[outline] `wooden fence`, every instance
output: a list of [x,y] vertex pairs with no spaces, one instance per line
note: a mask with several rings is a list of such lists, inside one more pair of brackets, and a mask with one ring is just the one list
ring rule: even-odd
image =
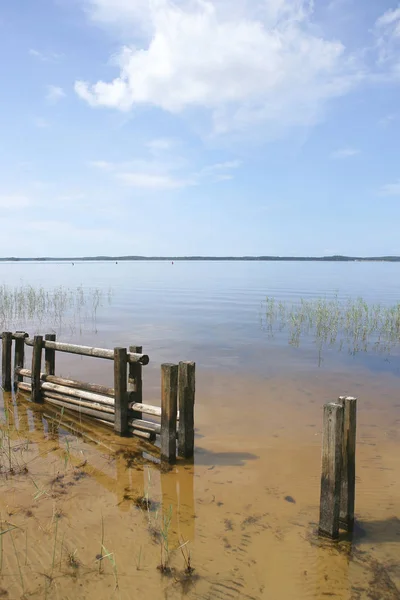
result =
[[[131,434],[146,440],[153,441],[160,435],[161,458],[171,463],[176,461],[176,453],[185,458],[192,458],[194,451],[195,364],[191,362],[170,363],[161,365],[161,408],[143,403],[142,390],[142,368],[149,363],[149,356],[142,353],[142,346],[130,346],[129,350],[118,346],[112,350],[57,342],[55,334],[37,335],[32,338],[25,332],[3,332],[0,337],[2,341],[2,388],[7,392],[13,390],[31,393],[32,402],[46,402],[90,417],[101,423],[113,426],[116,433],[122,436]],[[114,388],[55,376],[55,352],[69,353],[114,361]],[[25,368],[25,346],[32,347],[31,369]],[[144,419],[142,415],[150,415],[153,419],[158,418],[160,422]],[[12,368],[13,342],[14,346],[14,368]],[[44,371],[42,372],[43,349],[44,353]],[[24,378],[30,379],[30,383],[24,382]]]

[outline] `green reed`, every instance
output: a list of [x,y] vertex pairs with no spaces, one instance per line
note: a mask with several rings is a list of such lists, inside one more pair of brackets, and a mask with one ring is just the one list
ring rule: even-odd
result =
[[98,311],[103,306],[104,300],[111,304],[112,294],[111,289],[106,293],[96,288],[85,288],[81,286],[70,288],[59,286],[49,289],[42,286],[22,285],[13,287],[3,283],[0,287],[0,331],[29,327],[40,327],[44,324],[58,331],[66,327],[73,331],[82,329],[88,322],[95,330]]
[[332,298],[320,298],[307,300],[303,299],[296,303],[277,302],[273,297],[267,297],[264,304],[261,319],[262,328],[266,330],[269,336],[273,337],[278,333],[287,332],[289,344],[295,347],[299,346],[302,338],[306,337],[314,342],[318,349],[320,361],[323,348],[337,346],[339,350],[346,350],[353,355],[362,352],[373,351],[390,354],[400,341],[400,303],[390,306],[384,306],[380,304],[370,304],[361,298],[342,301],[336,296]]

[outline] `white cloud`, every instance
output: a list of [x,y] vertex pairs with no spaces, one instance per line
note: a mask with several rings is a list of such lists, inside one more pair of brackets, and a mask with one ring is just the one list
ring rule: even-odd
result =
[[238,160],[227,161],[209,165],[196,169],[189,169],[186,161],[179,156],[168,152],[166,156],[162,153],[153,153],[152,141],[146,144],[152,157],[148,159],[136,159],[119,163],[114,163],[102,160],[91,161],[89,165],[112,176],[115,180],[127,186],[149,190],[165,190],[180,189],[207,183],[229,180],[233,178],[232,171],[238,169],[242,163]]
[[147,147],[152,151],[154,152],[165,151],[171,150],[176,144],[177,143],[175,139],[169,138],[159,138],[150,141],[147,143]]
[[[125,32],[126,45],[118,56],[120,75],[110,82],[102,81],[93,84],[83,81],[75,82],[75,92],[92,107],[103,106],[128,111],[139,105],[155,106],[176,115],[188,110],[202,110],[211,116],[214,131],[218,133],[245,129],[257,123],[266,123],[270,131],[291,126],[312,124],[319,119],[328,100],[347,93],[362,75],[347,58],[342,42],[325,39],[314,32],[312,24],[312,3],[305,0],[273,0],[267,3],[262,0],[184,0],[142,0],[135,2],[128,0],[87,0],[85,4],[92,18],[109,25],[119,25]],[[129,24],[131,31],[139,32],[139,41],[126,33]]]
[[47,88],[46,100],[51,103],[55,103],[57,102],[66,96],[64,90],[60,87],[52,85],[48,85]]
[[397,182],[383,185],[380,191],[380,195],[387,196],[400,196],[400,180]]
[[378,64],[386,69],[385,75],[397,80],[400,76],[400,6],[396,9],[389,9],[377,19],[374,30],[376,37],[376,44],[378,52]]
[[391,125],[390,124],[397,120],[398,116],[397,114],[389,114],[384,117],[381,118],[378,123],[383,127],[387,127]]
[[337,151],[332,152],[331,157],[331,158],[336,159],[341,159],[350,158],[355,156],[359,154],[361,152],[357,149],[347,147],[349,148],[344,148],[336,150]]
[[13,210],[18,210],[23,209],[30,206],[31,202],[29,198],[24,195],[17,195],[13,194],[11,195],[0,195],[0,209]]
[[57,62],[62,56],[61,54],[55,53],[54,52],[44,53],[35,49],[31,48],[28,52],[30,56],[31,56],[43,62]]
[[400,6],[396,9],[391,9],[387,10],[384,14],[377,19],[376,24],[377,27],[384,27],[394,25],[394,32],[399,38],[400,34]]
[[206,174],[224,171],[228,170],[237,169],[243,164],[240,160],[234,160],[232,161],[228,161],[211,165],[204,167],[201,171],[201,173]]
[[99,161],[90,161],[89,165],[95,168],[103,170],[112,170],[114,167],[113,163],[101,160],[97,160]]
[[122,172],[116,174],[117,179],[129,186],[132,187],[150,190],[167,190],[183,188],[192,185],[197,185],[193,180],[181,180],[170,176],[150,174],[139,172]]
[[95,21],[108,25],[114,25],[119,29],[123,29],[139,24],[142,30],[146,30],[150,26],[149,21],[149,0],[84,0],[83,4],[86,6],[89,16]]
[[[330,0],[330,1],[327,6],[327,10],[329,11],[333,11],[345,8],[347,4],[348,4],[352,1],[350,0]],[[346,11],[347,10],[343,11],[346,12]]]
[[90,161],[90,166],[112,175],[118,182],[130,187],[139,188],[147,190],[166,190],[183,188],[193,184],[193,180],[180,177],[173,173],[180,170],[181,166],[179,159],[175,162],[173,157],[170,162],[162,161],[153,158],[148,160],[138,159],[117,163],[102,160]]
[[51,125],[50,124],[46,119],[39,117],[34,119],[34,125],[39,128],[47,128]]
[[[134,239],[129,231],[122,230],[119,222],[106,227],[93,221],[92,226],[55,218],[31,220],[23,219],[19,216],[2,218],[3,233],[0,240],[0,256],[38,257],[49,256],[92,256],[98,254],[112,255],[117,254],[141,254],[147,242],[148,253],[151,254],[151,247],[157,240],[147,233],[142,235],[138,232]],[[16,236],[14,231],[18,231],[22,235]]]
[[71,192],[73,193],[68,193],[57,197],[57,200],[64,203],[71,204],[69,203],[79,202],[85,199],[87,195],[81,192]]
[[29,55],[30,55],[41,60],[44,60],[44,55],[40,52],[35,49],[29,49]]

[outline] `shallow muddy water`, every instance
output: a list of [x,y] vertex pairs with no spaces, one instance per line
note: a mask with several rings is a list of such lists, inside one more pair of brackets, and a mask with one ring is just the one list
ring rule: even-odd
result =
[[[23,396],[4,395],[2,402],[2,472],[0,476],[0,598],[132,598],[139,594],[145,598],[242,599],[320,599],[328,596],[346,599],[400,599],[400,388],[398,357],[369,354],[352,357],[329,348],[319,368],[314,347],[306,341],[300,348],[291,348],[281,339],[268,339],[259,323],[263,298],[273,290],[282,298],[348,292],[388,303],[397,302],[396,265],[318,265],[220,265],[208,264],[132,265],[36,265],[0,265],[3,281],[90,286],[113,287],[113,302],[99,310],[96,333],[88,327],[81,332],[63,330],[58,338],[107,347],[142,343],[152,363],[144,369],[144,400],[159,404],[159,362],[194,359],[197,364],[196,449],[193,463],[180,462],[169,470],[160,470],[156,451],[133,440],[117,438],[108,430],[44,405],[36,408]],[[357,527],[352,539],[343,536],[337,544],[317,538],[322,416],[322,405],[344,393],[358,396],[356,512]],[[57,355],[56,374],[107,384],[112,382],[111,367],[102,361]],[[163,575],[157,567],[167,558],[171,571]],[[187,572],[188,551],[193,574]],[[45,320],[40,331],[47,333]]]

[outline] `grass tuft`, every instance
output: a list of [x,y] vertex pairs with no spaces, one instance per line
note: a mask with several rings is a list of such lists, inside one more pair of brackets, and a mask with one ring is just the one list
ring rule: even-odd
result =
[[307,300],[303,299],[295,303],[279,302],[272,297],[267,297],[263,306],[261,325],[271,338],[287,332],[289,344],[299,348],[302,338],[311,339],[317,348],[319,364],[322,362],[323,350],[329,347],[336,347],[340,351],[345,349],[353,356],[360,352],[366,352],[373,351],[386,354],[390,354],[400,343],[400,303],[390,306],[384,306],[380,304],[369,304],[363,298],[342,300],[336,296],[331,299],[321,298]]

